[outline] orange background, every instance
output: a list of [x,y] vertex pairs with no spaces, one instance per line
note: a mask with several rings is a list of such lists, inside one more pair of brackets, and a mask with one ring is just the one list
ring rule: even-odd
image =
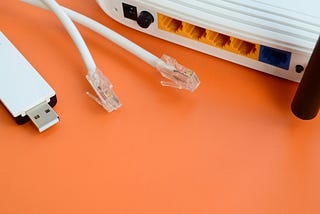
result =
[[162,78],[155,69],[93,32],[82,27],[80,29],[99,67],[113,83],[115,91],[123,103],[123,108],[109,114],[84,94],[91,88],[85,78],[86,70],[79,53],[64,29],[53,14],[18,1],[0,1],[0,29],[19,49],[56,91],[59,101],[55,109],[62,121],[40,135],[31,123],[20,126],[16,125],[4,107],[0,106],[0,214],[9,214],[159,214],[169,213],[176,214],[285,214],[320,213],[320,116],[311,121],[301,121],[292,115],[289,106],[298,84],[268,75],[139,33],[116,22],[103,13],[94,0],[59,0],[61,4],[91,17],[127,37],[158,56],[164,53],[174,57],[182,64],[196,71],[202,83],[194,93],[163,87],[159,84]]

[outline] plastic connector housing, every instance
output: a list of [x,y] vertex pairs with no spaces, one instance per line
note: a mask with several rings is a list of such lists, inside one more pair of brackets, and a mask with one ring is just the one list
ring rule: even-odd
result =
[[113,86],[107,77],[98,69],[95,72],[87,74],[86,77],[88,81],[94,90],[96,94],[98,97],[95,96],[87,92],[87,95],[93,99],[99,104],[106,110],[109,112],[111,112],[121,107],[121,104],[118,98],[112,89]]
[[172,81],[161,81],[161,85],[164,86],[172,87],[180,89],[185,89],[193,92],[199,85],[200,83],[199,79],[194,71],[179,64],[175,59],[165,55],[162,56],[163,63],[159,63],[156,67],[163,77],[167,78],[168,79]]

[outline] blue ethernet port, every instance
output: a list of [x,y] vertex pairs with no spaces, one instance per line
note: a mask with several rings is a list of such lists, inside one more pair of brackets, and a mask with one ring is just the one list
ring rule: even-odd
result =
[[291,57],[291,53],[286,51],[273,48],[261,45],[260,50],[260,52],[259,61],[275,66],[284,69],[289,70],[290,63]]

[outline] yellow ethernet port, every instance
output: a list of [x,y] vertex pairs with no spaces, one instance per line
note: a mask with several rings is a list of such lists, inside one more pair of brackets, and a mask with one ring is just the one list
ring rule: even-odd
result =
[[200,41],[211,45],[220,48],[224,48],[230,41],[230,37],[226,35],[222,34],[209,30],[205,30],[205,32],[199,40]]
[[219,34],[219,33],[206,29],[205,32],[199,40],[200,41],[207,44],[214,46],[215,44],[215,40]]
[[159,29],[161,29],[170,32],[176,33],[176,32],[180,26],[181,26],[182,22],[177,20],[161,14],[158,14],[158,25]]
[[229,36],[222,34],[219,33],[215,39],[214,42],[214,46],[218,47],[219,48],[225,48],[225,46],[229,44],[230,40],[230,36]]
[[260,45],[259,45],[245,41],[235,38],[232,37],[228,46],[226,46],[226,50],[228,50],[234,53],[241,55],[257,60],[259,59],[260,47]]
[[201,28],[194,25],[188,24],[190,23],[182,22],[181,26],[180,26],[176,32],[178,34],[182,36],[187,37],[192,39],[197,40],[204,34],[205,30],[204,28]]
[[158,14],[158,25],[159,29],[169,32],[201,42],[212,46],[218,48],[240,55],[256,60],[259,60],[260,50],[260,45],[252,43],[236,38],[207,29],[198,26],[166,16],[162,14]]

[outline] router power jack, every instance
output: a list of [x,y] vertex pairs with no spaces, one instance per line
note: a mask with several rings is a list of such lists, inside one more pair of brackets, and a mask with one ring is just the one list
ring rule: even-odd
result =
[[154,21],[154,17],[150,13],[146,11],[142,11],[142,13],[141,11],[137,19],[137,21],[138,25],[143,28],[148,28]]

